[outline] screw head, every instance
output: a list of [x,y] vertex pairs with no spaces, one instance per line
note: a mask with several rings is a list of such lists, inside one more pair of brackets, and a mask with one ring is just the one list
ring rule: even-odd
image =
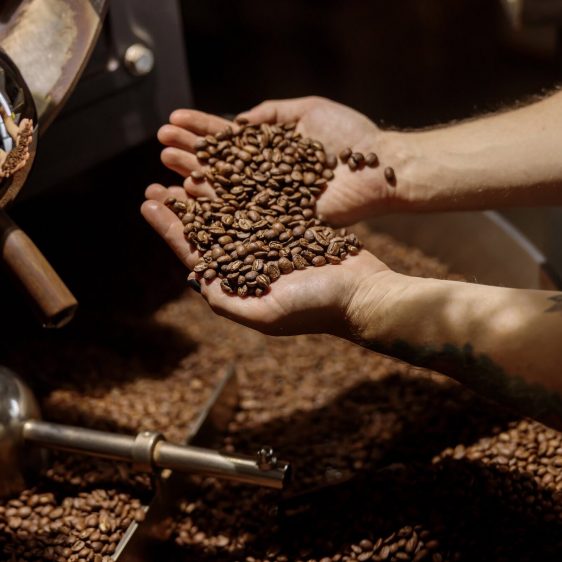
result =
[[259,469],[263,471],[267,471],[272,469],[277,466],[277,458],[272,448],[268,446],[264,446],[259,449],[257,453],[256,460]]
[[124,57],[124,62],[127,69],[133,76],[144,76],[148,74],[153,70],[155,61],[153,51],[146,46],[140,43],[136,43],[129,46],[126,51]]

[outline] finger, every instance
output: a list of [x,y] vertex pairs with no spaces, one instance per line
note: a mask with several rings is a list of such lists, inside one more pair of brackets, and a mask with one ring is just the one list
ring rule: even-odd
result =
[[199,137],[191,132],[181,127],[169,124],[166,124],[159,129],[157,135],[158,140],[164,145],[178,148],[190,152],[195,152],[195,144]]
[[188,130],[195,134],[204,136],[208,134],[215,134],[223,130],[228,126],[234,126],[231,122],[218,116],[195,110],[187,109],[177,109],[170,116],[170,123]]
[[159,202],[164,203],[166,199],[173,197],[180,201],[187,201],[187,195],[185,191],[182,187],[174,186],[167,188],[160,184],[150,184],[145,191],[145,195],[146,199],[154,200]]
[[183,176],[184,177],[189,176],[192,171],[195,170],[201,169],[201,166],[195,156],[189,152],[172,147],[166,147],[161,154],[161,160],[165,166]]
[[166,242],[184,264],[191,269],[197,263],[199,256],[197,252],[192,249],[189,243],[185,240],[183,230],[184,227],[182,223],[174,213],[160,202],[153,200],[149,200],[144,202],[141,208],[141,213],[147,221]]
[[184,188],[187,193],[191,196],[196,198],[199,197],[207,197],[214,200],[217,196],[214,189],[210,186],[208,182],[194,182],[192,178],[188,177],[184,182]]
[[243,118],[247,119],[252,123],[275,123],[296,121],[300,119],[308,107],[310,98],[297,98],[286,100],[268,100],[263,102],[246,112],[239,114],[236,119]]

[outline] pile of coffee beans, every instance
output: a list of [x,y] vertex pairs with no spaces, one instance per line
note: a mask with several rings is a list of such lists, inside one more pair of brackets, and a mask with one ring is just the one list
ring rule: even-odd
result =
[[23,119],[17,128],[14,124],[10,129],[10,133],[14,135],[13,139],[15,144],[14,148],[7,154],[2,150],[0,150],[0,178],[9,178],[24,166],[29,158],[30,152],[30,146],[33,139],[33,122],[29,119]]
[[127,493],[110,490],[98,489],[60,498],[51,492],[42,492],[32,489],[24,491],[17,499],[8,500],[4,505],[0,505],[0,548],[2,560],[20,560],[70,562],[77,561],[109,562],[124,532],[133,521],[140,522],[144,517],[144,511],[138,499],[132,497]]
[[[282,460],[290,460],[295,469],[294,486],[284,494],[200,477],[182,503],[173,534],[171,560],[219,562],[340,562],[361,561],[472,562],[558,562],[562,557],[562,434],[498,408],[444,377],[411,367],[331,336],[268,337],[216,316],[199,296],[187,290],[151,312],[150,322],[133,312],[123,312],[106,323],[86,322],[67,334],[32,334],[28,339],[0,345],[4,362],[34,383],[45,418],[129,433],[143,429],[161,429],[170,438],[180,441],[228,364],[236,363],[241,404],[223,439],[224,450],[252,454],[262,445],[271,445]],[[116,526],[103,534],[115,540],[123,534],[129,520],[143,516],[138,507],[150,502],[151,484],[124,465],[57,453],[35,487],[7,500],[0,500],[0,560],[11,562],[59,561],[80,559],[97,562],[109,553],[94,552],[92,539],[70,520],[108,512]],[[400,273],[438,278],[452,277],[445,265],[419,251],[360,226],[355,230],[367,248]],[[30,519],[41,524],[21,536],[6,521],[28,505],[28,498],[45,495],[53,509],[71,505],[54,533],[40,502],[32,501]],[[141,280],[148,298],[162,283],[163,269],[149,267]],[[154,255],[142,247],[129,258],[134,262],[151,260],[163,250],[155,238]],[[65,558],[63,548],[78,549]]]
[[217,198],[212,200],[202,197],[185,202],[170,198],[165,203],[183,220],[185,238],[203,255],[193,270],[207,280],[221,278],[221,287],[225,292],[243,297],[251,295],[262,296],[281,275],[308,268],[340,263],[347,256],[360,252],[361,244],[356,236],[341,229],[336,231],[315,216],[315,202],[334,175],[337,157],[327,154],[319,141],[304,137],[295,130],[295,123],[289,124],[251,126],[243,121],[235,133],[230,127],[214,136],[210,135],[198,140],[196,156],[207,167],[205,172],[197,171],[192,174],[193,181],[205,179],[215,190]]

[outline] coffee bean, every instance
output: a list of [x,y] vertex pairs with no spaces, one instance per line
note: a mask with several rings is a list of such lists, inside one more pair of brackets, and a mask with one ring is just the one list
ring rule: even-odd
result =
[[279,266],[273,263],[271,263],[266,266],[265,271],[265,272],[273,283],[275,281],[280,278],[281,272]]
[[[266,288],[254,279],[246,281],[245,272],[237,276],[239,259],[260,273],[268,275],[264,261],[276,262],[291,255],[302,254],[294,263],[288,260],[272,267],[268,285],[276,281],[281,274],[312,265],[314,258],[325,254],[329,242],[321,243],[315,237],[325,235],[307,227],[317,229],[323,223],[314,215],[316,199],[334,176],[333,170],[337,165],[337,157],[325,153],[322,143],[313,139],[304,138],[291,127],[284,125],[246,125],[236,133],[232,131],[206,136],[196,155],[208,164],[204,175],[215,188],[219,197],[214,200],[200,197],[185,204],[170,197],[166,204],[183,219],[185,238],[204,254],[204,259],[196,269],[207,279],[227,277],[229,283],[220,285],[228,292],[244,284],[251,295],[259,288],[263,292]],[[331,258],[316,259],[314,264],[336,263],[359,248],[359,242],[354,239],[331,248]],[[342,154],[344,159],[363,161],[364,155],[350,152]],[[316,244],[309,249],[303,244],[294,247],[293,242],[303,237],[306,243]],[[328,240],[334,233],[328,226],[321,226]],[[228,265],[224,255],[229,255],[233,261]],[[226,254],[214,251],[215,247],[221,248]]]
[[205,179],[205,175],[202,171],[198,170],[195,170],[191,172],[190,176],[195,183],[199,183],[203,181]]
[[384,171],[384,175],[386,180],[391,186],[395,186],[396,182],[396,178],[394,170],[392,167],[386,167]]
[[283,257],[279,259],[278,264],[279,269],[282,274],[287,274],[293,271],[294,267],[293,268],[293,263],[288,259],[285,257]]
[[375,153],[371,152],[365,156],[365,164],[369,167],[374,167],[378,166],[379,162],[378,156]]
[[204,150],[207,146],[208,144],[206,139],[204,138],[199,138],[195,141],[194,146],[195,150],[197,151]]
[[350,158],[351,158],[355,161],[358,166],[360,166],[365,162],[365,158],[363,154],[359,152],[353,152]]
[[261,274],[256,277],[256,282],[259,287],[263,289],[267,289],[270,285],[270,279],[268,275],[264,274]]
[[351,148],[347,148],[340,152],[339,157],[343,164],[347,163],[352,153],[352,152]]
[[196,152],[196,156],[199,160],[204,161],[208,161],[211,156],[209,152],[205,150],[200,150]]
[[292,258],[292,262],[295,269],[300,270],[304,269],[306,268],[308,264],[306,260],[298,254],[294,254]]

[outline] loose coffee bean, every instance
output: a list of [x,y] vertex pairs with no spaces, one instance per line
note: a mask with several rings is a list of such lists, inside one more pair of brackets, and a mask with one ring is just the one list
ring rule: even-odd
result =
[[384,175],[386,180],[391,186],[395,186],[396,182],[396,178],[394,170],[392,167],[386,167],[384,171]]
[[352,153],[352,152],[351,148],[345,148],[339,155],[340,159],[344,164],[347,163]]
[[369,167],[377,167],[379,163],[379,161],[378,157],[375,153],[371,152],[365,156],[365,164]]
[[202,171],[198,170],[195,170],[191,172],[190,176],[195,183],[199,183],[203,181],[205,179],[205,175]]
[[365,158],[363,154],[359,152],[354,152],[351,154],[351,158],[356,162],[357,166],[361,166],[365,161]]

